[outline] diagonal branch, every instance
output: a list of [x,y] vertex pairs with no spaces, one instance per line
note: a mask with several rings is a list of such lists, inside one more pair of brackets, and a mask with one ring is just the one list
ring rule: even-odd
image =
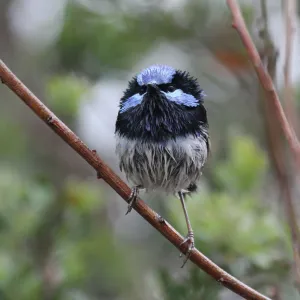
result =
[[[268,144],[269,152],[279,186],[279,190],[281,193],[286,215],[286,220],[289,226],[291,237],[294,261],[295,277],[295,283],[296,287],[300,292],[300,238],[295,206],[294,206],[291,187],[288,176],[285,156],[283,150],[281,138],[278,134],[279,126],[273,112],[273,108],[268,101],[263,101],[263,109],[266,133]],[[275,77],[276,63],[276,50],[270,36],[268,29],[268,19],[266,7],[266,0],[261,0],[262,17],[264,21],[263,36],[265,59],[267,63],[267,69],[273,81]]]
[[[40,118],[58,135],[85,160],[92,166],[101,177],[105,181],[127,202],[131,192],[129,187],[106,165],[96,153],[91,150],[56,116],[23,84],[8,68],[0,59],[0,79],[27,105],[34,111],[36,115]],[[220,283],[235,293],[249,300],[271,300],[249,287],[232,276],[215,264],[199,251],[196,249],[191,252],[190,260],[196,264],[200,268]],[[176,230],[154,211],[150,208],[139,198],[134,208],[140,215],[177,248],[184,253],[188,250],[186,245],[181,245],[183,238]]]
[[[276,63],[276,51],[272,42],[268,29],[266,6],[266,1],[261,0],[261,7],[264,24],[264,30],[263,35],[268,72],[264,67],[261,60],[248,32],[239,8],[235,0],[226,0],[233,16],[233,26],[238,32],[247,50],[249,57],[253,64],[266,96],[264,103],[264,112],[266,120],[265,124],[269,145],[269,150],[282,194],[283,198],[287,217],[287,221],[290,229],[295,268],[296,287],[299,289],[300,268],[300,239],[296,215],[289,183],[288,179],[279,137],[276,128],[280,124],[283,131],[295,156],[299,168],[300,159],[299,155],[299,142],[293,130],[290,126],[282,108],[277,94],[274,87],[272,80],[275,75]],[[290,61],[291,49],[291,36],[288,36],[287,45],[285,67],[285,82],[286,86],[285,97],[291,97],[291,92],[289,84]],[[286,99],[286,105],[291,105],[292,98]],[[290,115],[287,109],[287,115],[292,118],[295,115]],[[287,3],[291,0],[285,0],[285,5],[288,6]],[[290,29],[289,27],[288,34],[291,34]],[[287,21],[290,27],[292,25]],[[294,125],[296,123],[290,122]]]
[[274,112],[285,136],[299,168],[300,170],[300,144],[297,138],[293,129],[290,125],[287,119],[283,109],[271,78],[267,71],[265,69],[261,60],[258,52],[255,46],[247,29],[244,19],[242,15],[238,4],[236,0],[226,0],[229,8],[232,14],[233,21],[232,25],[238,33],[243,43],[248,54],[249,58],[253,65],[261,84],[263,88],[267,99],[274,108]]

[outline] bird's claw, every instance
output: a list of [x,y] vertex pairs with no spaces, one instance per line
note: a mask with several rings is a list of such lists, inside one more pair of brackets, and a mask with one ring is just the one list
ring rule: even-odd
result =
[[130,196],[128,200],[129,200],[128,208],[127,211],[125,215],[126,215],[131,212],[132,209],[137,200],[138,194],[138,187],[133,187],[131,191],[131,192]]
[[[186,243],[188,243],[188,249],[187,247],[186,257],[181,267],[182,269],[190,257],[192,251],[195,247],[194,236],[193,232],[190,232],[180,245],[180,246]],[[180,257],[184,256],[182,255],[184,254],[180,253]]]

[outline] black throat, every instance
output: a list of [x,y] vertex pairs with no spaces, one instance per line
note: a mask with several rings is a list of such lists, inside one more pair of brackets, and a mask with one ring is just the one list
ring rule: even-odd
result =
[[206,137],[206,133],[208,128],[206,110],[201,102],[197,107],[186,107],[169,101],[158,93],[147,93],[144,100],[140,105],[133,107],[122,113],[119,112],[116,123],[116,133],[129,139],[136,139],[147,142],[164,142],[168,140],[191,135],[197,136],[202,135]]

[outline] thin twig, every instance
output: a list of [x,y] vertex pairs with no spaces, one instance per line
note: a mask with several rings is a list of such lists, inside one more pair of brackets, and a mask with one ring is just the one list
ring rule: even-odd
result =
[[[287,223],[288,223],[291,236],[292,246],[294,261],[295,285],[299,292],[300,290],[300,236],[295,207],[294,206],[292,193],[287,170],[286,161],[281,142],[280,136],[278,136],[278,131],[279,127],[273,112],[274,108],[270,106],[270,102],[264,101],[264,110],[266,121],[266,131],[268,139],[269,149],[270,156],[272,160],[276,176],[280,187],[279,190],[281,192],[286,215]],[[268,30],[268,20],[266,4],[266,0],[261,0],[262,17],[264,21],[264,32],[263,36],[267,66],[267,69],[274,83],[276,71],[276,50]],[[290,65],[290,57],[286,59]],[[287,2],[283,1],[283,4],[287,3],[289,0]],[[290,80],[288,75],[288,81]]]
[[[129,187],[107,166],[97,154],[91,150],[56,116],[23,84],[9,69],[0,59],[0,78],[20,99],[34,111],[36,115],[40,118],[58,135],[96,170],[97,174],[100,174],[103,180],[107,182],[127,203],[131,192]],[[271,300],[235,278],[215,264],[196,249],[191,252],[190,260],[221,284],[237,294],[249,300]],[[187,245],[181,245],[183,238],[172,226],[165,221],[154,211],[150,208],[139,198],[134,208],[141,216],[157,230],[176,247],[185,254],[187,250]]]
[[[263,101],[263,109],[266,133],[268,145],[268,149],[276,177],[279,184],[279,190],[282,197],[282,201],[285,209],[286,219],[289,226],[291,237],[294,262],[296,287],[299,291],[300,276],[299,278],[300,264],[299,250],[300,240],[296,214],[296,210],[294,206],[291,188],[287,170],[286,161],[281,138],[278,134],[279,125],[274,115],[272,106],[271,106],[269,101]],[[263,51],[264,55],[263,59],[267,64],[267,69],[274,83],[275,79],[277,58],[275,47],[271,39],[268,28],[268,19],[266,5],[266,0],[261,0],[261,5],[262,17],[264,21],[263,35],[262,36],[265,50]]]
[[293,153],[296,161],[300,169],[300,145],[298,140],[293,129],[290,125],[286,117],[273,83],[271,77],[265,69],[261,60],[258,52],[246,27],[245,22],[240,10],[239,6],[235,0],[226,0],[229,8],[232,14],[233,21],[232,24],[233,28],[235,28],[239,35],[245,47],[248,54],[249,58],[253,65],[262,86],[264,90],[267,100],[271,103],[274,108],[274,112],[281,126],[283,132],[288,142],[289,146]]
[[296,28],[295,29],[296,16],[297,12],[296,11],[296,5],[295,0],[284,0],[283,3],[284,14],[285,24],[285,34],[286,38],[285,45],[285,52],[284,75],[284,104],[286,113],[289,120],[291,124],[294,128],[298,128],[297,125],[297,121],[296,112],[293,94],[293,91],[291,83],[291,68],[293,47],[294,39]]
[[[282,195],[288,223],[290,230],[294,259],[296,278],[296,285],[299,285],[299,278],[300,262],[299,251],[300,239],[295,209],[293,208],[292,195],[286,169],[284,155],[278,130],[279,129],[278,118],[285,134],[287,134],[284,128],[292,131],[289,124],[286,124],[287,121],[281,106],[273,84],[274,77],[275,77],[277,53],[268,30],[268,18],[265,0],[261,0],[261,4],[262,18],[264,23],[264,27],[261,36],[264,42],[263,60],[266,61],[267,72],[264,68],[259,57],[259,61],[255,56],[256,49],[247,30],[239,9],[235,1],[228,0],[227,3],[232,12],[234,21],[234,26],[239,33],[243,41],[257,73],[268,101],[264,101],[263,105],[265,117],[265,121],[266,133],[268,140],[269,151],[273,164]],[[296,135],[291,143],[298,143]],[[271,87],[273,94],[266,89],[267,86]],[[299,154],[295,153],[298,163]],[[265,73],[263,77],[260,76],[260,73]],[[283,120],[280,116],[281,112],[283,115]],[[264,80],[267,80],[267,85]],[[280,109],[280,114],[277,110]]]
[[299,252],[300,254],[299,243],[299,231],[297,225],[296,211],[293,204],[293,200],[292,195],[291,188],[286,168],[284,155],[281,142],[280,136],[278,136],[277,125],[276,120],[273,115],[272,108],[269,104],[269,102],[263,101],[263,109],[265,116],[265,123],[267,139],[270,157],[273,164],[274,169],[279,185],[279,190],[282,197],[282,201],[285,209],[286,218],[289,228],[291,236],[293,255],[294,259],[295,277],[295,281],[296,287],[299,292],[300,283],[299,279],[300,261]]

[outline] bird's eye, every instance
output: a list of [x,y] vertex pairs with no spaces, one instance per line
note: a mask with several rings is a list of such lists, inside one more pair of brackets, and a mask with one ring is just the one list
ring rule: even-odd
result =
[[141,95],[145,93],[146,91],[146,87],[144,86],[143,85],[140,89],[139,94]]
[[169,85],[167,88],[168,92],[174,92],[176,89],[174,85]]

